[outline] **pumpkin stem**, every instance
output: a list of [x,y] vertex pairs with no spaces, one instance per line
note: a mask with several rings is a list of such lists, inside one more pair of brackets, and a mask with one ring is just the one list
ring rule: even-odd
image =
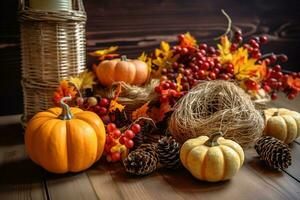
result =
[[73,118],[71,117],[73,117],[71,112],[70,109],[69,105],[64,102],[64,101],[68,101],[72,100],[72,97],[71,96],[67,96],[62,98],[61,97],[60,104],[62,108],[62,111],[58,118],[62,120],[69,120]]
[[272,116],[279,116],[279,112],[277,111],[275,112],[274,112]]
[[205,143],[205,145],[210,147],[217,146],[220,144],[217,142],[218,138],[223,136],[223,133],[221,132],[216,132],[214,133],[210,136],[210,137]]
[[121,61],[127,61],[127,59],[126,55],[122,55],[121,57]]

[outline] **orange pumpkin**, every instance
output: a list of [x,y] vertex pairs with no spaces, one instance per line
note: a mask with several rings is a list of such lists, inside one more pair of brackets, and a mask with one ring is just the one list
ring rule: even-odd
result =
[[70,101],[71,97],[64,97],[61,101],[62,108],[58,107],[52,108],[44,112],[38,112],[29,122],[25,134],[25,144],[28,155],[34,162],[51,172],[56,173],[77,172],[88,168],[100,158],[103,152],[105,144],[106,134],[104,125],[102,121],[95,113],[78,109],[80,108],[70,107],[64,103],[65,99]]
[[126,83],[136,85],[140,85],[144,84],[147,80],[149,75],[148,65],[144,62],[139,60],[131,60],[126,58],[126,56],[122,56],[121,59],[106,60],[102,62],[96,67],[95,66],[94,70],[99,81],[102,85],[106,86],[110,86],[115,82],[122,81]]

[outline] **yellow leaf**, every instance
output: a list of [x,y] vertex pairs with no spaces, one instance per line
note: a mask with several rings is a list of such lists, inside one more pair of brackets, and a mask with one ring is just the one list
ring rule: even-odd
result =
[[89,55],[99,57],[104,55],[109,54],[116,51],[118,48],[118,46],[110,46],[112,47],[107,48],[109,49],[97,50],[93,52],[89,53]]
[[146,63],[148,67],[149,75],[151,73],[152,69],[152,59],[149,57],[147,55],[144,51],[138,58],[138,60],[142,60],[140,61],[146,62]]
[[168,43],[164,41],[162,41],[161,44],[161,49],[165,52],[169,52],[170,48],[170,47],[169,43]]
[[116,111],[118,109],[121,113],[125,107],[126,106],[124,106],[120,104],[115,100],[111,100],[110,104],[109,111],[110,112]]
[[220,50],[220,61],[222,64],[226,63],[231,62],[232,58],[232,55],[230,50],[231,44],[231,43],[228,38],[227,36],[222,36],[221,38],[221,42],[219,43],[222,43],[217,45],[219,50]]
[[182,78],[182,74],[180,73],[179,73],[176,79],[177,90],[179,93],[182,89],[183,88],[181,82]]
[[257,59],[251,58],[249,60],[248,55],[248,50],[242,47],[241,46],[232,56],[232,63],[234,67],[234,74],[237,79],[237,80],[241,80],[249,78],[253,78],[256,79],[260,78],[261,73],[260,72],[261,65],[257,64],[256,65]]
[[75,85],[79,90],[84,89],[92,89],[94,84],[96,84],[95,80],[94,82],[95,77],[94,73],[90,71],[86,70],[85,70],[76,77],[71,77],[69,78],[69,82]]
[[140,107],[134,111],[132,113],[132,120],[135,120],[141,117],[148,117],[148,114],[147,114],[149,107],[148,108],[149,102],[148,102],[144,104]]

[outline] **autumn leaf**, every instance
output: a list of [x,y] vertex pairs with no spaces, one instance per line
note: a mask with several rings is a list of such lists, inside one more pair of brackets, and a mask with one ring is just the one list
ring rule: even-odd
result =
[[180,42],[180,46],[185,47],[195,47],[197,44],[197,42],[195,38],[188,32],[186,33],[185,33],[183,38]]
[[161,70],[164,68],[169,68],[178,58],[177,54],[175,57],[173,52],[170,48],[170,45],[166,42],[162,41],[160,47],[160,49],[156,49],[155,52],[155,57],[156,58],[152,59],[152,63],[158,67],[158,69],[154,71],[152,71],[153,77],[160,77],[161,75]]
[[116,100],[111,100],[110,104],[109,111],[110,112],[116,111],[117,109],[121,112],[124,110],[125,106],[124,107],[121,103],[120,105]]
[[95,80],[94,82],[95,77],[94,73],[87,70],[85,70],[76,77],[70,77],[69,82],[75,85],[79,90],[86,89],[92,89],[94,84],[96,84]]
[[181,83],[182,77],[183,77],[181,73],[179,73],[176,79],[177,90],[179,93],[182,89],[183,88]]
[[77,92],[74,86],[70,86],[68,81],[66,80],[62,80],[60,83],[59,87],[57,89],[55,93],[54,91],[54,95],[53,100],[56,105],[59,105],[60,103],[61,98],[65,97],[66,96],[71,96],[73,98],[76,96]]
[[112,99],[110,103],[109,112],[112,112],[117,110],[118,109],[121,113],[124,110],[125,106],[124,106],[121,104],[120,104],[117,102],[120,94],[122,90],[121,84],[119,84],[116,89],[115,91],[115,95],[113,99]]
[[299,93],[300,89],[300,78],[294,78],[291,76],[289,76],[287,80],[287,84],[292,88],[298,91]]
[[159,108],[155,107],[152,108],[150,113],[149,114],[152,119],[156,122],[160,122],[161,121],[165,118],[165,114],[170,111],[171,111],[171,107],[169,103],[167,101],[166,103],[162,103]]
[[217,45],[220,52],[220,61],[222,64],[227,63],[232,61],[232,56],[233,56],[230,50],[231,44],[231,43],[226,35],[224,36],[222,36],[221,39],[220,44]]
[[146,63],[148,67],[149,75],[151,73],[152,69],[152,59],[149,57],[147,55],[144,51],[138,58],[138,60],[140,60]]
[[148,100],[148,102],[144,104],[140,107],[136,109],[136,110],[132,112],[132,120],[135,120],[141,117],[148,117],[148,112],[147,114],[149,107],[150,106],[148,106],[150,102]]
[[263,69],[263,65],[262,67],[261,64],[256,64],[257,60],[257,59],[252,58],[248,59],[248,50],[242,47],[241,47],[232,55],[232,59],[231,63],[233,64],[234,68],[234,74],[237,80],[241,80],[249,78],[254,78],[259,79]]
[[112,47],[107,48],[109,49],[97,50],[93,52],[90,52],[89,55],[97,57],[100,57],[105,55],[110,54],[114,52],[118,49],[118,46],[110,46]]

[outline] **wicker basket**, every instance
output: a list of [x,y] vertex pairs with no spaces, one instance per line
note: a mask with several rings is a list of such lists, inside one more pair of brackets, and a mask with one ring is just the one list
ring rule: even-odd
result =
[[24,99],[24,114],[23,118],[26,122],[31,118],[33,114],[39,111],[44,110],[52,106],[52,98],[54,90],[62,79],[79,74],[86,68],[86,53],[85,30],[86,14],[83,7],[82,0],[76,0],[73,6],[73,10],[67,11],[52,11],[32,10],[26,6],[25,0],[20,0],[20,8],[19,17],[21,24],[21,38],[22,60],[22,80]]

